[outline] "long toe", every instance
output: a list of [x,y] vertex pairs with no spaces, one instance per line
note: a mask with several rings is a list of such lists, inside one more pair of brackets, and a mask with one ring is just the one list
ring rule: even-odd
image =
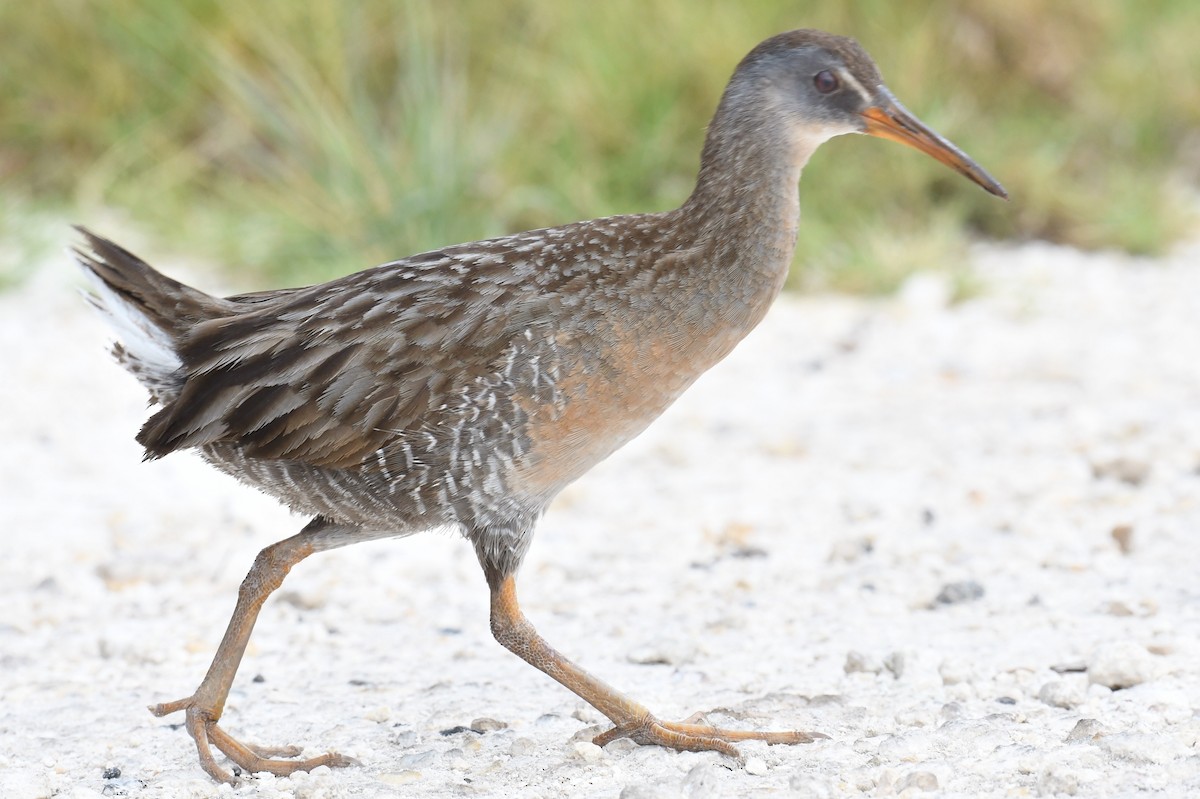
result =
[[822,733],[799,731],[760,731],[728,730],[690,721],[686,722],[666,722],[650,717],[626,724],[621,724],[595,737],[594,743],[601,746],[619,738],[627,737],[639,744],[661,746],[681,751],[716,751],[740,760],[740,754],[732,742],[754,740],[763,741],[769,744],[783,744],[788,745],[810,743],[819,738],[829,738]]
[[244,746],[256,755],[262,758],[294,758],[299,756],[303,751],[301,747],[295,746],[266,746],[246,743]]
[[208,722],[206,731],[209,741],[247,773],[269,772],[278,776],[286,776],[298,771],[309,771],[320,766],[341,767],[358,764],[358,760],[333,752],[304,760],[276,759],[270,755],[282,755],[286,757],[295,757],[301,750],[297,747],[266,747],[243,744],[235,739],[213,722]]
[[752,740],[763,741],[769,744],[790,745],[811,743],[818,739],[828,739],[829,736],[819,732],[807,731],[756,731],[734,730],[713,727],[705,724],[689,723],[660,722],[663,726],[680,733],[712,736],[728,741],[745,741]]

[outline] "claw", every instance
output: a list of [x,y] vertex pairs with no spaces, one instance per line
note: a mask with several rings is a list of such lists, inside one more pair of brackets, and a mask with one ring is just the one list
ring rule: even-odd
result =
[[148,710],[157,717],[161,717],[186,709],[192,705],[194,701],[192,697],[187,698],[167,703],[161,703],[148,706]]

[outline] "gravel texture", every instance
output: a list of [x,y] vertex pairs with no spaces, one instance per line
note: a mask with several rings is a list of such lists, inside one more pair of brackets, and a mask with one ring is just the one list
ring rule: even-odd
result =
[[0,296],[0,489],[5,521],[0,597],[0,797],[533,797],[712,798],[721,796],[1200,796],[1200,247],[1154,262],[1034,245],[978,248],[971,266],[981,294],[953,305],[944,279],[919,275],[892,299],[783,298],[758,330],[645,434],[562,494],[545,519],[518,583],[526,613],[555,646],[670,719],[701,712],[726,727],[817,729],[831,738],[796,747],[743,744],[743,765],[711,753],[679,753],[617,741],[601,749],[590,742],[603,718],[490,640],[485,587],[469,546],[451,534],[353,546],[303,562],[264,609],[222,722],[243,740],[345,752],[362,765],[283,778],[252,776],[235,789],[208,781],[177,718],[153,719],[144,706],[189,694],[203,675],[256,550],[299,529],[302,521],[186,454],[144,464],[132,436],[145,415],[143,391],[103,354],[106,333],[75,294],[65,257],[43,266],[23,288]]

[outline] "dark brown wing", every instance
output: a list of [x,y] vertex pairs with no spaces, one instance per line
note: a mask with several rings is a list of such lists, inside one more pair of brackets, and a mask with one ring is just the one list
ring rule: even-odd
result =
[[178,351],[188,375],[177,398],[149,419],[137,438],[152,458],[178,449],[221,442],[238,444],[249,457],[301,461],[331,469],[358,466],[404,431],[416,428],[437,409],[460,400],[462,390],[502,359],[512,336],[535,317],[547,318],[540,306],[551,300],[537,289],[537,263],[511,251],[521,240],[515,237],[416,256],[318,286],[230,298],[240,310],[196,325],[183,337]]

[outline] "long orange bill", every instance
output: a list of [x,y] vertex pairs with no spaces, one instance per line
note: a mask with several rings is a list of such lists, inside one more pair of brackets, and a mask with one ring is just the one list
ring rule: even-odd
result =
[[992,194],[1008,200],[1007,191],[980,166],[953,144],[932,130],[914,116],[886,89],[880,87],[879,96],[883,101],[862,112],[868,134],[902,143],[929,155],[965,176]]

